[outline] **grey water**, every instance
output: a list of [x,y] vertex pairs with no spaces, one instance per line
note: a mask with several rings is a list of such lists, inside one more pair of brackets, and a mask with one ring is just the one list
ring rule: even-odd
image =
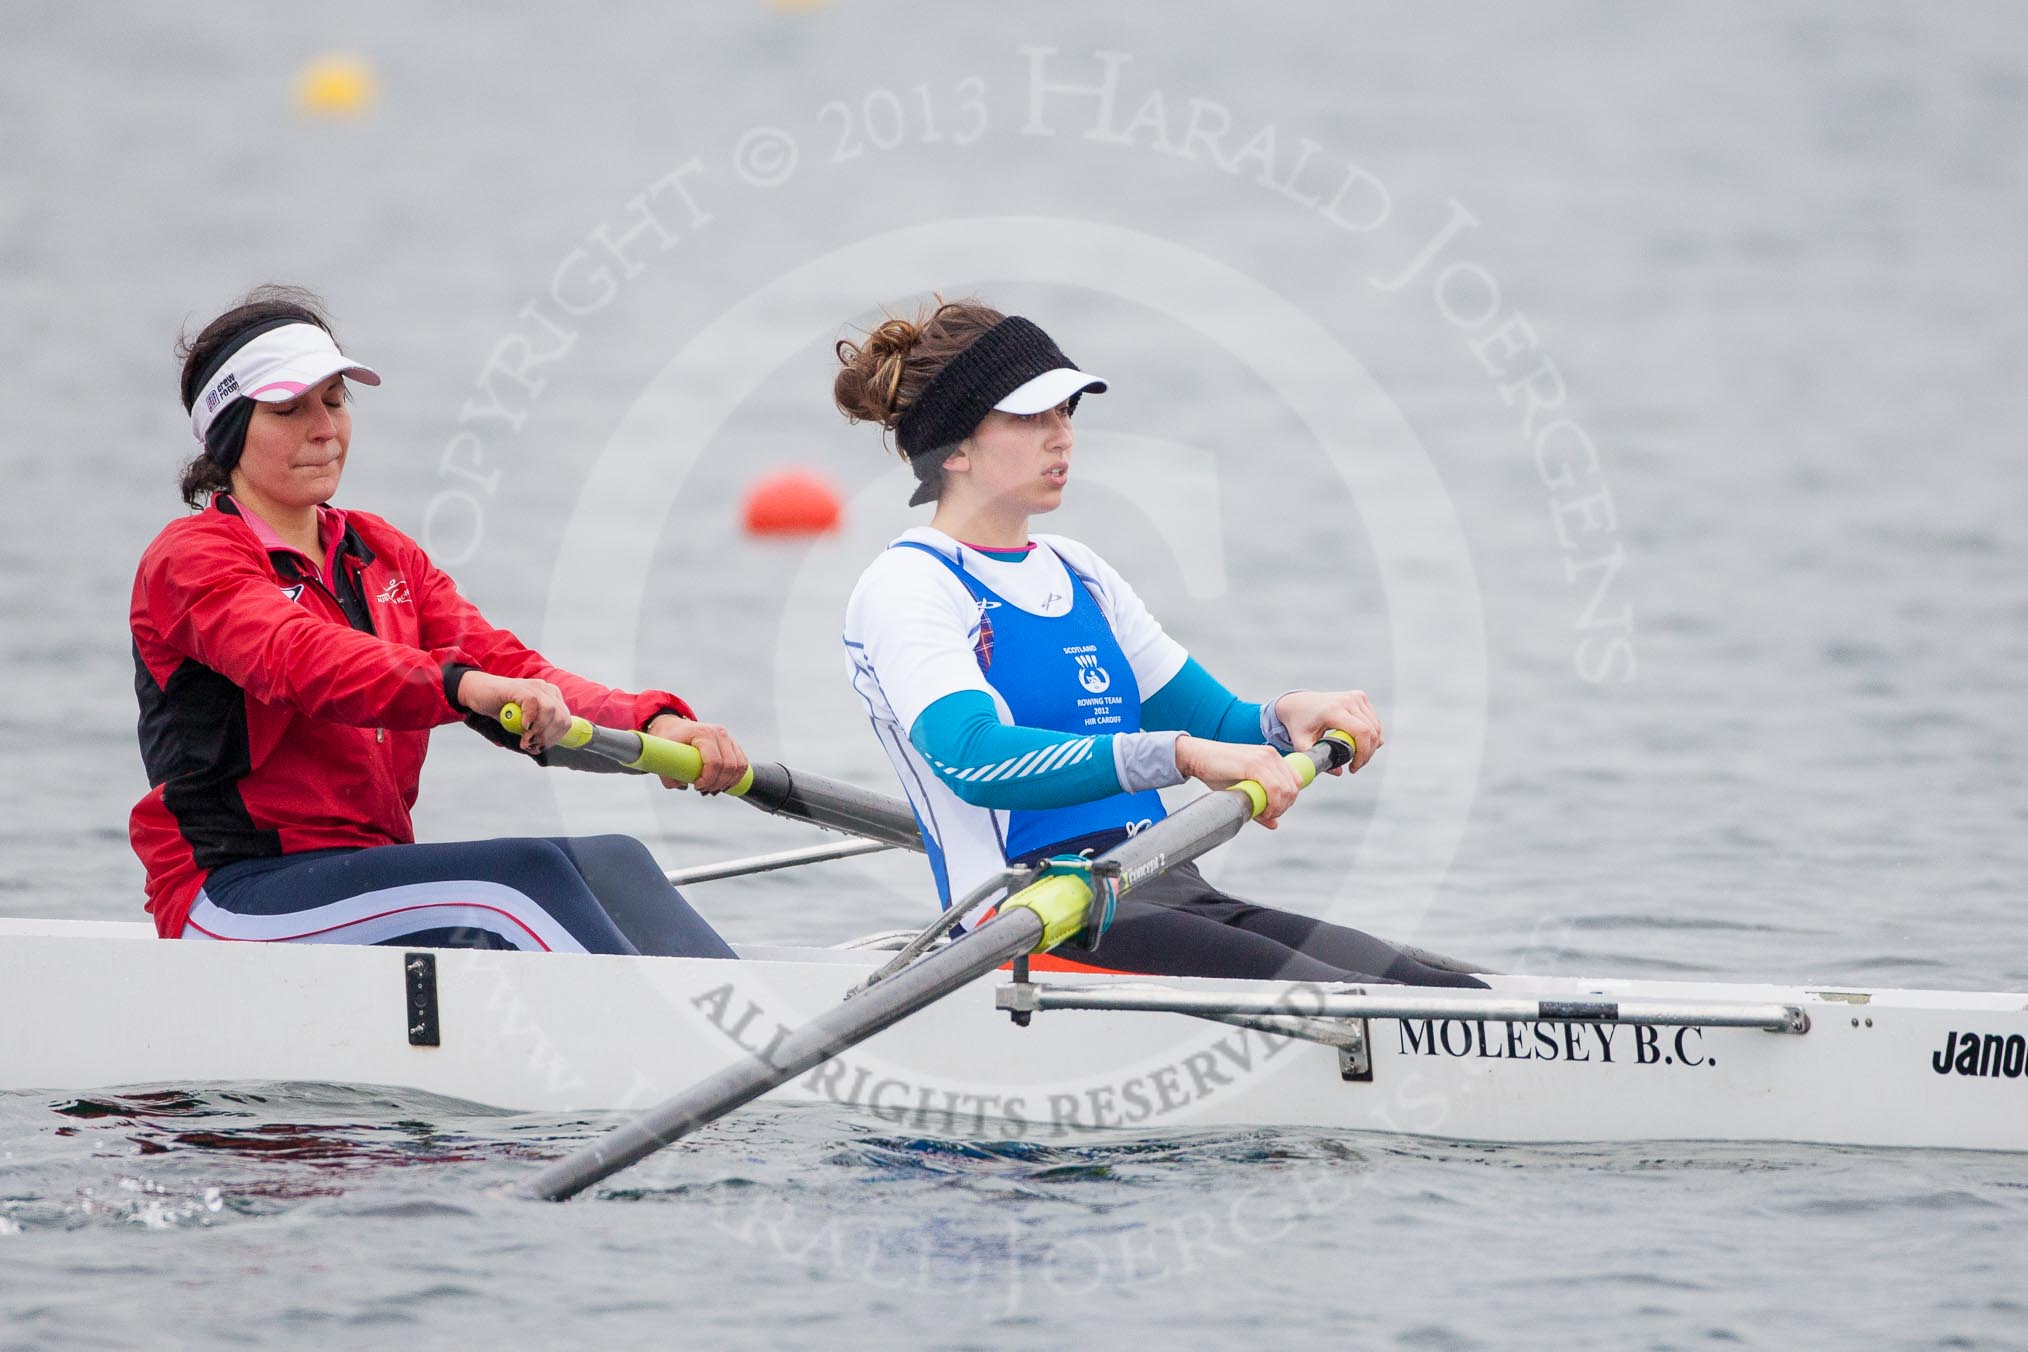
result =
[[[379,512],[419,537],[489,615],[588,675],[676,688],[759,753],[882,788],[889,775],[842,677],[837,610],[863,562],[909,522],[903,471],[828,405],[829,344],[888,305],[971,291],[1038,319],[1112,390],[1085,402],[1063,530],[1097,543],[1205,665],[1242,693],[1359,685],[1391,719],[1382,759],[1227,849],[1219,877],[1249,894],[1516,970],[2023,990],[2028,797],[2013,744],[2028,721],[2028,267],[2028,18],[2006,4],[1638,7],[919,7],[834,3],[536,10],[51,7],[9,13],[0,84],[0,449],[12,487],[0,509],[0,915],[140,920],[140,875],[123,830],[141,778],[123,613],[138,553],[171,516],[189,431],[175,399],[174,335],[260,280],[313,286],[385,386],[360,392],[342,505]],[[844,1111],[750,1110],[564,1208],[511,1199],[511,1184],[603,1126],[353,1086],[231,1083],[0,1095],[0,1346],[1040,1345],[1105,1334],[1176,1347],[1256,1341],[1403,1347],[2023,1347],[2028,1192],[2016,1157],[1760,1145],[1506,1148],[1268,1128],[1052,1145],[904,1133]],[[630,829],[673,865],[805,843],[757,813],[606,779],[540,775],[451,728],[437,736],[416,816],[422,839]],[[694,889],[691,899],[732,937],[826,943],[928,917],[920,862],[887,856]],[[747,538],[739,503],[756,478],[792,466],[825,473],[846,500],[844,528],[813,542]],[[333,51],[370,70],[376,94],[351,118],[299,111],[299,73]]]

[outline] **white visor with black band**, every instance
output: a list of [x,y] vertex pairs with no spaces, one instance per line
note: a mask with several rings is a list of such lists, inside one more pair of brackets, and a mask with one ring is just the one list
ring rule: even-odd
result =
[[231,354],[197,395],[191,409],[191,426],[198,443],[204,444],[209,430],[223,410],[241,397],[269,403],[286,402],[338,373],[375,387],[382,382],[378,372],[345,356],[325,330],[311,323],[289,323],[259,334]]

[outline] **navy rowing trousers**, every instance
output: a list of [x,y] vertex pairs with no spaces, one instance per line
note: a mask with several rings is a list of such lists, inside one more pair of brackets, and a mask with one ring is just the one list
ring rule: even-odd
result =
[[376,944],[732,958],[731,948],[669,883],[647,848],[628,836],[507,838],[484,841],[330,849],[232,863],[212,872],[192,909],[183,937],[250,941]]

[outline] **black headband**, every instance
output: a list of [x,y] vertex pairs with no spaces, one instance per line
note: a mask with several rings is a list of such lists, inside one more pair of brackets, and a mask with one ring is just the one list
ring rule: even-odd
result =
[[[218,416],[206,433],[204,444],[207,457],[229,474],[243,454],[245,437],[253,411],[253,401],[239,398]],[[237,352],[254,339],[264,334],[291,324],[307,322],[300,316],[284,316],[262,320],[234,333],[202,371],[193,388],[202,392]]]
[[[1078,369],[1039,326],[1020,316],[1006,316],[951,359],[902,413],[896,425],[897,442],[921,482],[909,503],[916,506],[935,498],[943,454],[967,438],[1002,399],[1032,379],[1060,368]],[[1074,412],[1078,395],[1069,400]]]
[[244,451],[246,435],[252,418],[255,401],[239,398],[219,414],[206,433],[204,445],[206,457],[228,474],[235,468]]

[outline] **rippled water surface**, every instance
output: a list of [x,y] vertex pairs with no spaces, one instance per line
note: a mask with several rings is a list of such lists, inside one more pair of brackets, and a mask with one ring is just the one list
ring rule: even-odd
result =
[[[888,772],[839,673],[837,610],[864,560],[906,522],[900,473],[827,405],[828,346],[848,323],[938,286],[1039,317],[1113,389],[1080,410],[1075,492],[1055,526],[1098,542],[1205,664],[1244,693],[1341,682],[1371,689],[1392,723],[1383,759],[1216,862],[1229,886],[1515,970],[2028,989],[2020,913],[2028,805],[2014,745],[2028,720],[2027,398],[2028,24],[2013,6],[1635,9],[1576,3],[1435,13],[1167,5],[1160,20],[1067,5],[917,10],[834,4],[441,16],[370,3],[310,30],[258,8],[44,10],[12,19],[0,87],[1,446],[11,482],[1,534],[0,915],[139,918],[124,815],[141,792],[124,616],[135,558],[175,508],[174,333],[256,280],[302,281],[327,294],[348,347],[388,376],[361,398],[343,499],[417,533],[491,616],[597,676],[673,686],[766,755],[884,788]],[[0,1095],[0,1347],[389,1345],[1262,1343],[1441,1347],[2022,1346],[2026,1192],[2018,1158],[1777,1146],[1495,1148],[1275,1129],[1043,1145],[923,1135],[832,1109],[750,1111],[564,1208],[518,1200],[513,1185],[602,1125],[349,1086],[260,1084]],[[525,772],[454,728],[437,739],[416,821],[424,838],[630,829],[675,865],[805,842],[736,806]],[[693,900],[734,937],[825,942],[925,918],[919,861],[883,858],[694,889]],[[821,468],[848,500],[844,531],[813,544],[747,540],[737,503],[757,474],[793,463]],[[329,46],[355,51],[377,76],[378,100],[355,120],[298,115],[296,73]]]
[[[834,1114],[785,1112],[739,1119],[564,1208],[508,1196],[536,1159],[585,1133],[586,1122],[485,1114],[445,1101],[307,1084],[56,1099],[9,1095],[1,1118],[39,1195],[8,1200],[10,1334],[25,1344],[118,1342],[154,1327],[196,1344],[257,1338],[459,1342],[536,1337],[629,1342],[920,1341],[966,1345],[1051,1338],[1100,1313],[1145,1337],[1194,1345],[1266,1336],[1427,1346],[1818,1344],[1826,1325],[1865,1330],[1884,1344],[2008,1345],[2023,1307],[2013,1288],[2028,1194],[2009,1158],[1778,1147],[1482,1147],[1267,1129],[1061,1146],[896,1136]],[[145,1290],[147,1321],[107,1296]]]

